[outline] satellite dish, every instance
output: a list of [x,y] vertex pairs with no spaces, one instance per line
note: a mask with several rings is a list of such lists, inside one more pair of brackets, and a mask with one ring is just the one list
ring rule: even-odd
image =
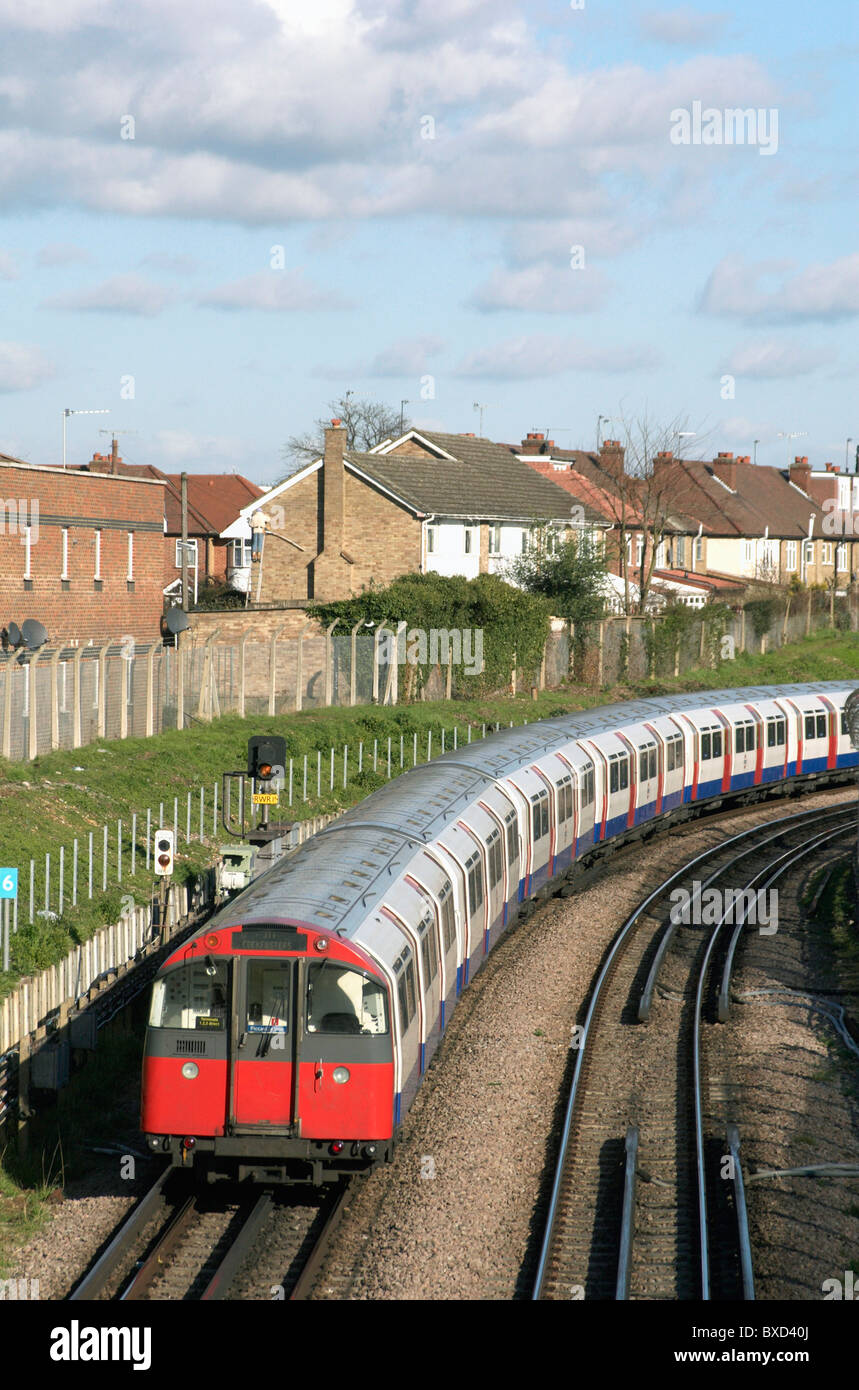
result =
[[20,635],[23,643],[30,651],[36,650],[46,643],[48,635],[46,629],[38,620],[28,619],[23,622]]
[[21,645],[22,641],[21,631],[16,623],[10,622],[7,629],[8,639],[10,645],[15,648]]
[[166,616],[166,625],[168,630],[171,634],[175,635],[185,630],[189,627],[189,621],[188,616],[180,607],[172,607]]
[[844,706],[844,716],[853,749],[859,749],[859,690],[854,690],[848,697]]

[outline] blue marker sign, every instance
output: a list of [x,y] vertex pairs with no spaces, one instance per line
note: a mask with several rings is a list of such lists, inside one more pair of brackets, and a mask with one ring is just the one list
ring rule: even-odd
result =
[[17,868],[5,867],[0,867],[0,899],[13,899],[17,897],[18,889],[18,872]]

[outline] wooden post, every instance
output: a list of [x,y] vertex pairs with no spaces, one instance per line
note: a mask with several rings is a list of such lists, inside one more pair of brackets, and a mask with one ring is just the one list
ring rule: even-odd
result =
[[604,654],[605,622],[601,620],[598,626],[598,660],[597,683],[598,688],[602,688],[604,673]]
[[811,630],[812,602],[812,592],[809,588],[807,606],[805,634],[807,638],[810,634]]

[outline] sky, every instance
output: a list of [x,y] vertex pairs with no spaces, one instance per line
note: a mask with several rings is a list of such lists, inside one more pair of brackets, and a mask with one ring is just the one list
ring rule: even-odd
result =
[[[265,485],[284,476],[283,447],[347,390],[403,410],[418,428],[479,432],[505,442],[546,430],[559,446],[593,448],[597,431],[614,438],[646,417],[652,427],[688,430],[685,452],[706,458],[725,449],[783,467],[796,454],[842,463],[859,441],[855,395],[859,270],[854,99],[859,7],[850,0],[655,5],[632,0],[245,0],[0,0],[0,451],[43,465],[61,463],[64,409],[110,411],[67,418],[68,463],[108,450],[111,428],[127,461],[192,472],[239,472]],[[729,110],[747,111],[740,143],[730,119]]]

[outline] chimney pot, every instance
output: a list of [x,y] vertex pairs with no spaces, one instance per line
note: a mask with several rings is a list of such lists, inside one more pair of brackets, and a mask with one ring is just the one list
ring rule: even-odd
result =
[[342,422],[340,418],[333,418],[331,422],[332,427],[336,428],[341,426]]

